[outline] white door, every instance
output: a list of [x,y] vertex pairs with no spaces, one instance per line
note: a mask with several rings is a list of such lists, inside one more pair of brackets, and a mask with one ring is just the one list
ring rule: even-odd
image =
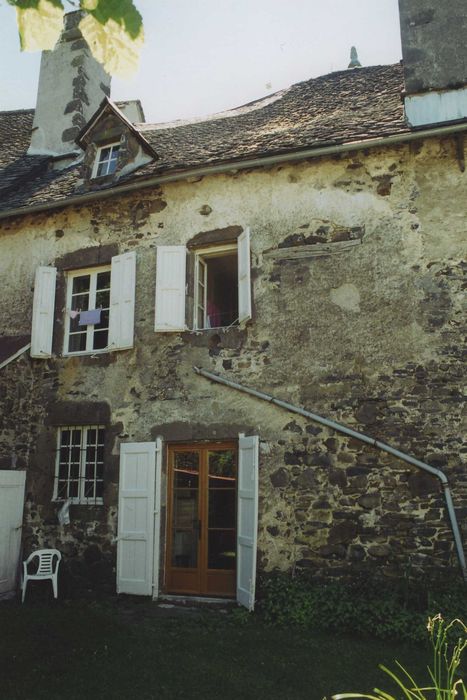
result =
[[255,597],[256,562],[258,516],[258,466],[259,440],[258,436],[245,437],[242,433],[239,437],[238,477],[238,505],[237,528],[237,601],[251,611],[254,607]]
[[142,443],[121,443],[119,494],[117,555],[117,592],[138,595],[157,595],[159,551],[160,505],[161,441]]
[[0,596],[14,591],[16,587],[18,564],[20,552],[22,519],[23,515],[25,481],[26,471],[0,470]]

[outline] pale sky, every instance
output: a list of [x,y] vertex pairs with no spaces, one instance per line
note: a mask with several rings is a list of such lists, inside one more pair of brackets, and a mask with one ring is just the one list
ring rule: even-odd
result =
[[[135,0],[144,20],[146,40],[138,73],[128,81],[112,79],[112,99],[141,99],[147,121],[158,122],[202,116],[238,106],[289,86],[294,83],[348,67],[351,46],[356,45],[361,65],[397,63],[401,58],[397,0],[234,0]],[[40,55],[20,53],[13,7],[0,0],[0,110],[35,107]]]

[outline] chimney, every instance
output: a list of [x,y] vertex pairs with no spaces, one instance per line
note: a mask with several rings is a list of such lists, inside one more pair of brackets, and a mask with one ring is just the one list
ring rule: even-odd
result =
[[404,100],[407,119],[412,126],[420,126],[458,120],[467,118],[467,4],[465,0],[399,0],[399,10],[406,95]]
[[36,109],[34,117],[31,141],[28,154],[64,155],[78,150],[75,140],[80,131],[97,109],[105,95],[110,95],[110,77],[93,57],[78,27],[83,13],[76,11],[65,15],[63,31],[54,49],[42,52]]

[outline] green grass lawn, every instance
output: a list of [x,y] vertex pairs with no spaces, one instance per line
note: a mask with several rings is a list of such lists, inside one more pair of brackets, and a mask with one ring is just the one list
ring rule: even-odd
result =
[[375,685],[393,690],[377,667],[380,662],[392,665],[395,658],[407,665],[419,679],[424,678],[429,656],[427,648],[343,636],[316,634],[295,629],[281,629],[265,626],[257,616],[248,618],[236,612],[226,614],[210,611],[189,613],[182,612],[172,617],[157,612],[155,604],[122,602],[96,603],[72,601],[54,604],[43,601],[28,604],[0,603],[0,699],[5,700],[152,699],[205,698],[211,700],[250,699],[300,699],[321,700],[337,692],[372,689]]

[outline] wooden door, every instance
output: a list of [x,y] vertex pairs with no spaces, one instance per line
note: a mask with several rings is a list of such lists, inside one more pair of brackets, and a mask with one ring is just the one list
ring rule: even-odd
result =
[[175,445],[168,448],[168,512],[166,574],[166,588],[168,593],[195,595],[235,597],[236,585],[236,515],[237,493],[237,445],[233,443],[209,443],[211,444]]
[[16,588],[17,574],[20,551],[22,519],[23,515],[25,480],[26,471],[0,470],[0,596],[13,592]]

